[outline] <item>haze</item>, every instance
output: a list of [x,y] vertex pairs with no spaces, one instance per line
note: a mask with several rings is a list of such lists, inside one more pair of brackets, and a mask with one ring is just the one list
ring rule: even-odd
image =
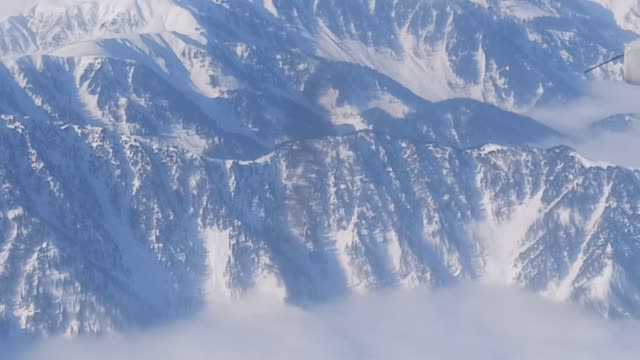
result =
[[23,360],[49,359],[53,360],[112,359],[198,360],[203,359],[420,359],[426,358],[459,360],[536,359],[558,360],[563,359],[598,360],[608,358],[620,360],[636,359],[640,346],[636,339],[639,328],[635,323],[609,322],[586,314],[576,307],[546,302],[536,295],[514,290],[474,285],[469,285],[435,292],[424,290],[401,291],[354,298],[307,311],[261,301],[244,301],[234,305],[221,305],[201,319],[145,334],[134,335],[130,334],[101,340],[55,340],[40,344],[35,349],[21,354]]

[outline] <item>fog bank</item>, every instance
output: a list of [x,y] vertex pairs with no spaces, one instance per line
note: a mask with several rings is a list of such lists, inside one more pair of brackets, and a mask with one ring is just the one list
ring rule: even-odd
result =
[[122,335],[100,340],[49,340],[38,345],[22,355],[24,360],[135,359],[171,360],[238,359],[448,359],[456,360],[541,359],[579,359],[584,360],[610,358],[620,360],[637,359],[640,349],[637,335],[640,328],[636,323],[609,322],[586,313],[573,306],[550,303],[535,295],[520,291],[476,285],[468,285],[434,292],[425,290],[397,291],[363,297],[355,297],[337,303],[306,310],[255,300],[248,300],[235,304],[220,305],[200,319],[147,333]]

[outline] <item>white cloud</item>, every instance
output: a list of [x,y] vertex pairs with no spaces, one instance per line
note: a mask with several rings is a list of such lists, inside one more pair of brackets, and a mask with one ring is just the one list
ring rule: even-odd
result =
[[278,305],[266,305],[262,302],[249,302],[219,307],[211,314],[199,320],[146,334],[128,335],[99,340],[62,340],[45,342],[22,356],[27,360],[123,359],[186,360],[223,359],[446,359],[456,360],[511,359],[579,359],[584,360],[610,358],[619,360],[636,359],[640,349],[635,335],[640,329],[639,324],[609,322],[590,316],[571,306],[549,303],[534,295],[514,290],[473,286],[464,286],[435,292],[422,291],[400,291],[352,299],[307,311]]
[[615,114],[628,113],[640,113],[640,86],[630,85],[624,82],[602,81],[591,82],[587,91],[587,95],[579,99],[566,103],[554,104],[533,109],[528,115],[555,129],[570,133],[584,128],[594,122]]
[[577,151],[585,157],[596,162],[617,165],[635,169],[640,169],[640,132],[621,133],[603,132],[596,135],[569,142],[567,145],[571,146]]
[[616,133],[608,131],[593,131],[588,127],[595,122],[617,114],[640,113],[640,87],[621,82],[615,82],[597,81],[590,84],[588,95],[572,102],[541,107],[533,110],[528,115],[541,122],[569,136],[570,139],[555,140],[550,144],[544,145],[557,145],[561,143],[572,147],[586,157],[594,161],[635,168],[640,168],[640,141],[640,129],[624,133]]

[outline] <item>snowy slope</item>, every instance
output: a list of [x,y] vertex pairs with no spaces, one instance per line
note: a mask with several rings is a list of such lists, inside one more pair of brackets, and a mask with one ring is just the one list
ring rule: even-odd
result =
[[[567,148],[537,149],[534,144],[564,135],[509,110],[525,111],[535,105],[575,97],[583,92],[582,68],[617,52],[625,40],[635,37],[604,4],[582,1],[380,0],[376,1],[298,0],[137,0],[65,1],[29,3],[0,22],[0,334],[94,334],[169,321],[216,303],[255,292],[299,304],[328,300],[340,295],[385,287],[444,286],[466,279],[526,287],[557,301],[578,301],[609,317],[639,317],[638,245],[640,174],[631,170],[594,164]],[[618,78],[615,66],[594,74],[602,78]]]
[[110,135],[101,128],[53,125],[4,117],[1,130],[2,218],[2,319],[9,332],[85,334],[98,333],[170,319],[219,301],[255,292],[296,303],[323,301],[351,291],[362,292],[389,286],[448,285],[464,279],[523,286],[562,301],[570,299],[584,303],[609,316],[638,316],[640,305],[637,300],[638,214],[639,174],[620,168],[594,166],[567,148],[541,150],[491,145],[464,150],[367,132],[291,143],[256,161],[207,160],[183,150]]
[[[254,137],[268,145],[318,132],[324,120],[319,112],[330,111],[334,123],[349,122],[357,128],[369,127],[354,116],[346,116],[356,99],[349,98],[347,107],[331,104],[332,89],[320,98],[307,99],[302,96],[309,77],[335,65],[336,61],[365,66],[380,75],[388,77],[427,101],[439,101],[460,97],[476,99],[510,110],[526,111],[537,104],[580,95],[583,68],[620,51],[625,40],[634,36],[624,32],[603,7],[576,0],[561,3],[544,1],[511,2],[429,1],[383,1],[371,8],[369,2],[297,1],[254,2],[242,1],[168,1],[118,0],[106,2],[70,2],[68,6],[39,5],[23,16],[15,16],[0,22],[0,57],[12,62],[26,56],[51,55],[74,58],[105,57],[129,61],[148,68],[175,85],[177,89],[209,112],[224,114],[219,125],[226,130]],[[369,101],[402,117],[410,107],[382,93]],[[596,73],[601,77],[619,77],[619,69],[611,67],[608,74]],[[253,116],[244,107],[260,108],[263,116]]]
[[621,28],[640,34],[640,2],[633,0],[590,0],[592,1],[610,10],[610,11]]
[[[620,50],[625,41],[634,38],[633,34],[623,32],[616,21],[609,17],[605,9],[585,1],[468,1],[362,1],[344,2],[327,0],[313,1],[285,1],[278,2],[280,16],[309,30],[316,41],[318,54],[329,59],[350,62],[373,68],[394,79],[424,98],[438,100],[454,97],[470,97],[509,109],[524,111],[539,103],[575,95],[579,91],[585,65]],[[610,74],[599,74],[599,76],[617,76],[613,69]]]

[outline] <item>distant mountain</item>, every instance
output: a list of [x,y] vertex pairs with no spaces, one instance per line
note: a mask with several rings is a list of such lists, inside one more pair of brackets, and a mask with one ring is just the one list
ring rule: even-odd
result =
[[[565,136],[518,113],[537,105],[577,97],[585,90],[582,69],[619,51],[625,41],[634,38],[631,15],[619,16],[620,7],[585,1],[476,1],[188,0],[139,0],[89,1],[52,1],[0,20],[0,334],[98,334],[175,319],[224,300],[258,291],[297,304],[326,301],[351,292],[363,292],[382,287],[445,286],[466,279],[527,287],[552,299],[577,301],[609,317],[638,317],[640,312],[638,244],[640,181],[638,171],[591,163],[569,148],[537,149],[536,144]],[[619,76],[616,66],[596,72],[595,77],[614,79]]]
[[590,127],[593,132],[602,132],[627,133],[632,132],[636,129],[640,129],[640,114],[619,114],[613,115],[601,120],[594,122]]

